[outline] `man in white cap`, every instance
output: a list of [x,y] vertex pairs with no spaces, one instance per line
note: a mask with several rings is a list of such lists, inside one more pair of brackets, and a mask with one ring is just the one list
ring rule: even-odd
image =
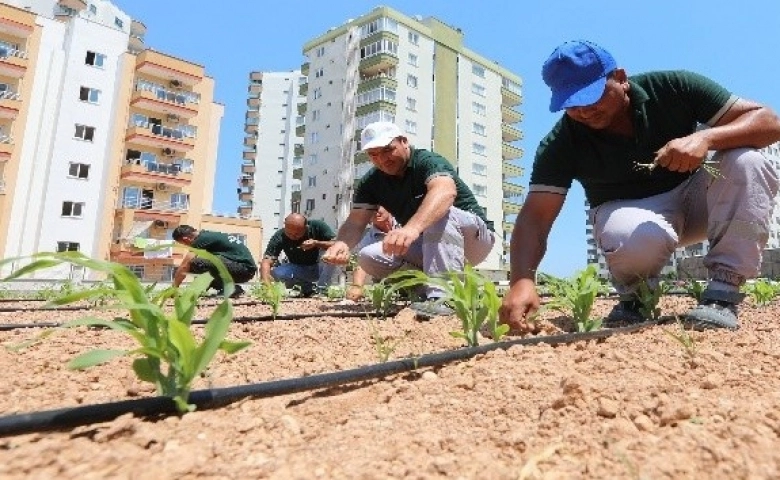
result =
[[[430,151],[413,147],[406,136],[394,123],[376,122],[364,127],[361,136],[361,147],[374,165],[359,182],[354,194],[352,209],[344,224],[340,227],[333,246],[325,252],[323,259],[338,264],[347,264],[351,249],[359,242],[366,227],[380,206],[388,210],[402,226],[387,232],[382,242],[382,249],[362,249],[358,259],[359,266],[374,278],[380,279],[401,268],[419,268],[429,275],[435,275],[450,271],[464,272],[465,264],[477,265],[487,257],[495,242],[492,224],[487,221],[484,209],[479,205],[470,189],[458,176],[451,164],[442,156]],[[423,318],[453,314],[452,310],[442,303],[444,293],[437,287],[425,286],[426,301],[413,303],[412,308]]]
[[[516,328],[528,328],[527,320],[540,305],[534,276],[545,251],[548,235],[574,179],[582,183],[590,208],[593,235],[604,254],[616,289],[622,298],[605,320],[607,326],[644,322],[636,289],[644,282],[654,284],[676,248],[708,240],[710,248],[704,260],[711,280],[698,305],[685,315],[685,323],[695,328],[738,328],[737,307],[743,297],[738,287],[758,274],[779,179],[769,160],[757,150],[780,140],[780,120],[770,108],[736,96],[711,79],[689,71],[655,71],[629,77],[608,52],[590,41],[571,41],[558,46],[542,66],[542,77],[551,90],[550,111],[566,111],[537,149],[526,200],[517,218],[511,241],[511,285],[499,312],[502,321]],[[720,172],[715,176],[701,166],[710,151],[717,151],[711,160]]]

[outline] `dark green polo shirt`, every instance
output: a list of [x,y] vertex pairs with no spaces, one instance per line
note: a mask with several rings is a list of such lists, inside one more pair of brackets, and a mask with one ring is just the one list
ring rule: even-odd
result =
[[361,208],[375,210],[381,205],[391,213],[400,224],[406,224],[418,210],[427,192],[427,184],[430,180],[439,176],[447,176],[453,179],[457,189],[454,206],[462,210],[473,213],[483,219],[492,231],[494,225],[486,219],[484,210],[478,203],[471,190],[460,178],[450,163],[439,154],[427,150],[412,148],[408,165],[402,177],[388,175],[373,167],[363,176],[357,185],[353,199],[353,208]]
[[276,259],[283,250],[290,263],[300,265],[313,265],[318,263],[319,259],[320,249],[316,248],[305,251],[300,248],[301,245],[305,240],[312,239],[320,241],[328,241],[334,239],[335,235],[331,227],[321,220],[309,219],[307,221],[305,234],[299,240],[293,240],[286,236],[283,229],[279,229],[273,234],[268,243],[264,255],[265,258]]
[[683,137],[693,133],[699,124],[714,125],[738,98],[717,83],[701,75],[686,71],[658,71],[629,77],[629,97],[635,132],[634,139],[592,129],[564,115],[538,146],[531,176],[529,190],[566,194],[574,179],[583,185],[586,198],[592,208],[610,200],[645,198],[671,190],[690,176],[693,172],[679,173],[658,167],[651,171],[635,167],[635,163],[649,163],[653,161],[655,152],[672,139]]
[[192,243],[191,247],[207,251],[212,254],[217,255],[238,263],[246,264],[256,269],[256,264],[249,249],[242,242],[237,236],[224,233],[205,230],[200,230],[198,235]]

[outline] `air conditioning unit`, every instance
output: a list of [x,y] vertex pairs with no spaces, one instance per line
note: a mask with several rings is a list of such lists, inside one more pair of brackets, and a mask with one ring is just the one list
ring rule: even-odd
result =
[[165,191],[168,189],[168,185],[164,183],[158,183],[156,186],[156,190],[159,191]]
[[170,157],[175,156],[176,151],[170,148],[163,148],[162,151],[163,155],[166,156]]
[[175,80],[171,80],[169,84],[171,87],[178,88],[182,86],[182,82],[179,80],[173,79]]
[[[169,223],[167,221],[159,220],[155,220],[153,223],[154,226],[158,228],[163,228],[167,229],[169,227]],[[165,184],[160,184],[163,185]]]
[[167,118],[168,121],[177,122],[180,120],[180,116],[176,114],[169,114],[168,113]]

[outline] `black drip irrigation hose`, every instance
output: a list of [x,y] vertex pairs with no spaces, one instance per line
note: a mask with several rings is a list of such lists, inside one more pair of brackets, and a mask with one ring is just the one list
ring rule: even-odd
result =
[[[430,354],[341,371],[216,389],[198,390],[191,392],[188,401],[199,410],[204,410],[221,407],[246,398],[264,398],[344,385],[357,382],[375,379],[428,367],[435,367],[456,361],[467,360],[475,356],[499,349],[507,349],[516,345],[531,346],[543,343],[553,346],[569,344],[581,341],[599,340],[618,334],[631,333],[655,324],[649,322],[626,327],[588,332],[526,338]],[[0,417],[0,436],[4,436],[64,429],[112,420],[128,413],[143,417],[166,415],[178,413],[172,399],[167,397],[154,397],[11,415]]]
[[[376,312],[319,312],[315,314],[308,313],[306,314],[287,314],[252,316],[241,316],[233,317],[231,323],[249,323],[271,321],[300,320],[310,318],[332,317],[347,318],[376,318]],[[0,324],[0,331],[10,331],[20,329],[45,328],[60,328],[65,324],[61,322],[42,322],[40,323],[10,324]],[[210,320],[206,319],[192,319],[191,325],[204,325]],[[388,311],[387,316],[394,316],[398,314],[400,310]],[[93,326],[94,329],[102,329],[107,327],[97,326]]]

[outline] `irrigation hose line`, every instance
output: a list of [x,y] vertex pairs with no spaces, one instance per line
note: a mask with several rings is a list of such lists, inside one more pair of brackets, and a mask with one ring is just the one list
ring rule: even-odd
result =
[[[475,356],[499,349],[507,349],[516,345],[530,346],[544,343],[554,346],[577,342],[602,339],[618,334],[631,333],[653,325],[653,321],[626,327],[588,332],[526,338],[430,354],[335,372],[216,389],[198,390],[191,392],[188,401],[199,410],[221,407],[245,398],[264,398],[344,385],[357,382],[375,379],[428,367],[435,367],[456,361],[467,360]],[[0,417],[0,436],[14,435],[62,429],[108,421],[129,413],[139,416],[149,416],[177,414],[174,402],[169,397],[154,397],[11,415]]]
[[[243,324],[247,323],[271,321],[298,320],[315,317],[361,318],[376,316],[376,312],[320,312],[316,314],[279,314],[275,316],[271,315],[253,316],[241,316],[233,317],[231,323]],[[41,323],[15,324],[0,324],[0,331],[8,331],[20,329],[45,328],[60,328],[65,324],[61,322],[43,322]],[[210,320],[206,319],[193,319],[190,325],[204,325]],[[387,316],[393,316],[398,314],[400,310],[388,311]],[[107,328],[100,326],[93,326],[94,329],[102,329]]]

